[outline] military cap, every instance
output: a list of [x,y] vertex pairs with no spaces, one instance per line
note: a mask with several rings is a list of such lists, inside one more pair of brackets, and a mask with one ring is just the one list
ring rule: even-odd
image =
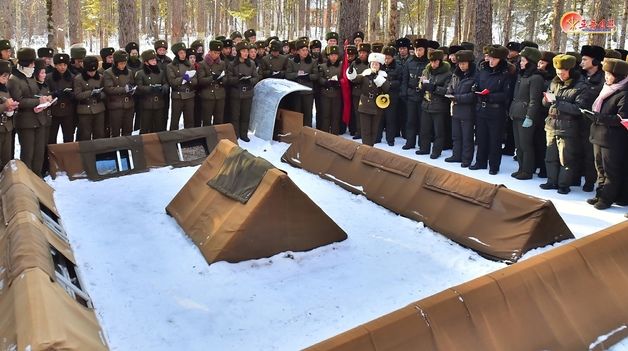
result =
[[20,61],[33,62],[36,58],[36,53],[34,49],[30,48],[20,48],[17,53],[17,59]]
[[473,51],[475,49],[475,45],[473,43],[465,41],[464,41],[460,43],[460,47],[461,45],[464,49],[465,50],[469,50]]
[[70,55],[72,59],[83,59],[85,58],[87,53],[85,48],[77,46],[70,48]]
[[383,49],[384,45],[384,44],[380,42],[377,42],[372,44],[372,52],[379,53],[381,53]]
[[582,59],[582,55],[581,54],[577,52],[573,52],[569,51],[570,52],[565,52],[566,55],[570,55],[576,58],[576,65],[580,65]]
[[457,53],[458,51],[465,50],[461,45],[453,45],[449,47],[449,55]]
[[370,53],[368,57],[368,61],[369,63],[374,62],[378,62],[383,65],[384,63],[385,65],[385,55],[381,53],[377,53],[373,52],[374,53]]
[[223,48],[232,48],[233,46],[233,40],[231,39],[226,39],[222,41],[223,43]]
[[427,49],[429,41],[427,39],[423,38],[416,38],[413,43],[413,47],[416,48],[422,47],[426,49]]
[[628,50],[621,49],[617,48],[616,50],[615,48],[615,51],[619,52],[621,56],[621,59],[624,60],[625,60],[628,54]]
[[275,36],[271,36],[270,38],[269,36],[266,40],[267,45],[271,45],[269,44],[273,41],[280,41],[279,37]]
[[603,66],[603,70],[612,74],[617,77],[618,75],[623,77],[628,76],[628,62],[619,59],[611,58],[607,58],[604,62]]
[[228,38],[225,36],[221,36],[223,35],[219,36],[218,36],[213,39],[219,41],[223,41]]
[[202,39],[198,39],[194,41],[193,41],[189,48],[192,48],[196,53],[197,48],[200,47],[204,47],[204,41]]
[[127,62],[128,60],[128,53],[124,51],[120,50],[113,52],[113,58],[114,64],[116,64],[120,62]]
[[279,41],[275,40],[270,42],[270,51],[282,51],[283,43]]
[[0,75],[5,74],[10,74],[11,72],[11,66],[9,61],[4,60],[0,60]]
[[593,45],[585,45],[581,47],[580,55],[583,56],[587,56],[600,62],[603,61],[606,54],[606,52],[604,48],[599,46]]
[[0,40],[0,50],[4,50],[13,48],[12,47],[11,44],[9,40],[3,39],[4,40]]
[[576,65],[576,59],[574,56],[565,54],[558,54],[560,55],[556,55],[553,59],[553,66],[557,69],[564,69],[568,70],[574,68]]
[[605,58],[610,58],[621,59],[622,57],[620,52],[612,49],[606,49]]
[[340,53],[339,47],[336,45],[326,46],[325,51],[326,55],[330,55],[335,54],[339,55]]
[[154,42],[154,49],[156,50],[160,48],[164,48],[166,49],[168,48],[167,43],[165,40],[158,40]]
[[189,58],[191,56],[195,56],[196,53],[194,49],[190,47],[186,49],[186,58]]
[[256,37],[256,31],[253,29],[249,29],[244,32],[244,36],[247,40],[248,39],[252,37]]
[[249,43],[243,41],[236,44],[236,49],[239,53],[240,50],[247,49],[247,51],[250,47]]
[[149,49],[150,50],[146,50],[141,53],[141,58],[143,62],[148,61],[152,59],[156,59],[156,54],[155,50]]
[[392,46],[385,46],[382,51],[384,55],[395,56],[396,52],[395,48]]
[[92,55],[84,57],[83,66],[85,71],[94,71],[98,69],[98,58],[95,56],[90,56]]
[[474,56],[474,52],[472,50],[468,50],[462,49],[464,50],[458,50],[455,54],[455,55],[457,62],[474,62],[475,58]]
[[548,62],[553,64],[553,59],[556,55],[556,54],[550,51],[542,51],[541,54],[541,58],[540,60]]
[[43,57],[52,58],[54,54],[54,50],[51,48],[46,47],[42,47],[37,50],[37,56],[40,58],[45,58]]
[[400,38],[395,41],[395,45],[397,49],[404,47],[408,48],[411,46],[411,42],[409,38],[403,37],[404,38]]
[[175,55],[178,55],[178,52],[182,50],[186,50],[187,49],[185,43],[181,42],[180,42],[172,45],[171,50]]
[[139,47],[137,43],[135,42],[130,42],[125,45],[125,50],[127,53],[131,53],[131,51],[135,49],[135,50],[139,51]]
[[482,50],[483,54],[488,55],[489,52],[492,47],[492,45],[488,45],[484,46]]
[[361,51],[365,51],[369,53],[371,52],[371,44],[367,43],[360,43],[358,47],[358,52]]
[[309,45],[310,49],[318,48],[322,48],[322,43],[318,40],[312,40]]
[[212,51],[221,51],[224,45],[222,41],[216,40],[211,40],[209,44],[209,50]]
[[509,53],[508,49],[505,47],[501,45],[492,45],[488,52],[488,54],[490,57],[502,59],[506,59]]
[[230,38],[231,40],[235,40],[235,38],[242,38],[242,34],[238,31],[235,31],[231,33]]
[[286,46],[289,45],[289,40],[284,40],[286,39],[282,40],[281,39],[282,45],[282,46]]
[[354,45],[349,45],[346,47],[346,51],[348,55],[356,55],[358,52],[357,47]]
[[107,47],[100,50],[100,56],[104,59],[109,56],[114,54],[115,49],[111,47]]
[[70,63],[70,57],[68,54],[62,53],[58,53],[53,56],[53,64],[59,64],[63,63],[68,64]]
[[449,55],[449,47],[445,46],[441,46],[436,50],[439,50],[443,51],[445,55]]
[[428,40],[427,48],[431,48],[435,50],[439,48],[440,46],[440,44],[436,41],[432,40]]
[[517,42],[513,41],[507,43],[506,48],[511,51],[521,52],[521,44]]
[[295,49],[298,50],[304,47],[308,47],[308,41],[303,39],[302,39],[295,41]]
[[292,50],[296,50],[296,41],[290,41],[289,40],[288,45],[291,51]]
[[255,47],[258,49],[264,49],[268,46],[267,45],[266,41],[262,40],[255,42]]
[[428,58],[430,61],[441,60],[441,62],[444,58],[444,52],[441,50],[434,50],[428,54]]
[[539,48],[538,44],[532,41],[526,40],[522,41],[520,44],[521,51],[522,50],[526,47],[530,47],[538,49]]
[[328,41],[331,39],[334,39],[339,40],[339,34],[336,32],[327,32],[325,36],[325,40]]
[[541,51],[536,48],[532,47],[524,47],[520,54],[521,56],[526,58],[526,59],[535,63],[539,63],[537,62],[542,58],[542,54]]
[[365,36],[364,33],[362,31],[358,31],[353,34],[352,39],[359,38],[361,38],[363,41]]
[[36,74],[41,70],[46,68],[46,61],[42,58],[36,58],[34,62],[35,63],[34,68],[34,73]]
[[302,40],[304,40],[308,42],[309,44],[309,37],[307,36],[302,36],[298,38],[297,37],[297,41]]

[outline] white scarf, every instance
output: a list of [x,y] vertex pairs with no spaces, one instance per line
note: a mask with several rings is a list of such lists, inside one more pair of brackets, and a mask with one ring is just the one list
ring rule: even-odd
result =
[[600,112],[603,103],[605,99],[606,99],[610,96],[615,92],[622,89],[628,82],[628,76],[621,81],[612,85],[604,84],[604,85],[600,93],[596,99],[593,104],[592,111],[598,113]]
[[24,74],[27,78],[31,78],[34,72],[34,67],[24,67],[20,65],[17,66],[18,71]]

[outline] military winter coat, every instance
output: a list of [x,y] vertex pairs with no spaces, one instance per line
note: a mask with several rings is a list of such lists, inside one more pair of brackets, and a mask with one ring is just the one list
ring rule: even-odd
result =
[[[226,95],[225,87],[225,83],[227,80],[227,64],[219,58],[217,61],[212,61],[208,54],[199,66],[198,74],[199,94],[202,99],[213,100],[218,100],[225,99]],[[224,76],[220,77],[223,73],[224,71]]]
[[409,101],[418,102],[422,100],[423,94],[419,87],[420,79],[426,66],[429,64],[429,60],[425,56],[420,58],[420,59],[414,56],[407,61],[403,69],[402,78],[402,83],[401,87],[402,91],[402,97],[405,91],[405,95]]
[[183,77],[186,72],[194,69],[188,60],[182,62],[176,57],[167,67],[166,73],[168,82],[172,89],[171,99],[176,100],[187,100],[195,97],[196,93],[196,87],[198,82],[196,74],[189,82],[183,83]]
[[378,74],[372,73],[370,69],[366,69],[352,81],[357,84],[360,92],[360,96],[358,112],[373,115],[384,111],[376,105],[376,100],[377,96],[387,93],[390,87],[390,83],[387,79],[381,87],[377,87],[374,81]]
[[93,89],[103,88],[103,80],[101,75],[97,72],[94,77],[89,77],[86,73],[82,73],[74,77],[74,92],[77,103],[77,114],[97,114],[105,111],[105,105],[104,103],[105,95],[102,91],[96,95],[92,95]]
[[447,92],[447,88],[450,82],[452,75],[450,65],[447,61],[441,61],[441,63],[437,69],[432,69],[431,65],[427,65],[422,74],[430,82],[420,82],[419,86],[424,96],[422,105],[422,109],[427,112],[433,113],[438,112],[444,112],[449,111],[450,105],[450,99],[444,96]]
[[141,71],[136,72],[135,79],[137,86],[138,104],[139,102],[141,108],[147,110],[155,110],[164,108],[166,103],[166,97],[170,90],[168,82],[166,78],[166,73],[157,64],[154,68],[147,65],[144,65]]
[[[318,74],[318,64],[311,56],[307,56],[303,61],[298,54],[290,63],[286,74],[286,78],[296,82],[307,87],[314,88],[314,82],[319,79]],[[305,95],[313,94],[313,91],[303,91],[298,94]],[[303,71],[307,75],[298,76],[298,71]]]
[[585,98],[585,105],[588,110],[592,105],[596,98],[597,98],[605,83],[605,74],[600,68],[596,73],[590,76],[587,76],[586,73],[583,73],[582,79],[585,83],[586,89]]
[[453,73],[447,93],[454,96],[452,103],[452,118],[463,120],[475,120],[476,95],[473,91],[473,86],[475,83],[476,65],[470,62],[469,68],[466,72],[462,72],[457,66]]
[[[334,65],[329,60],[325,63],[319,64],[319,81],[321,88],[321,95],[328,97],[338,97],[341,93],[340,86],[339,82],[341,77],[342,62],[339,58]],[[336,75],[337,80],[329,80]]]
[[103,81],[104,91],[106,95],[106,105],[108,110],[123,109],[130,109],[134,108],[134,97],[126,91],[126,86],[134,86],[135,84],[134,73],[127,67],[121,71],[114,66],[106,70],[103,75]]
[[46,76],[46,83],[50,90],[53,97],[58,98],[57,103],[50,107],[53,116],[58,117],[73,115],[76,113],[76,105],[74,97],[73,84],[73,77],[69,71],[67,71],[62,75],[55,69],[54,71]]
[[263,78],[275,78],[282,79],[286,78],[286,73],[288,69],[290,62],[286,56],[281,54],[274,58],[272,54],[268,54],[261,60],[260,70]]
[[401,81],[403,72],[403,68],[401,64],[394,58],[390,65],[386,65],[382,66],[382,70],[384,70],[387,74],[387,79],[390,83],[390,88],[388,93],[393,96],[397,96],[400,94],[401,86]]
[[13,128],[13,117],[17,112],[16,110],[13,115],[9,116],[5,114],[6,110],[5,104],[1,101],[5,99],[11,98],[9,91],[6,85],[0,85],[0,100],[0,133],[12,132]]
[[[357,74],[361,74],[364,70],[369,68],[369,66],[368,61],[363,61],[358,58],[356,58],[352,63],[351,61],[350,66],[354,69]],[[357,97],[361,95],[360,84],[359,82],[353,81],[351,85],[352,87],[352,96],[356,96]]]
[[28,78],[14,67],[10,78],[8,84],[9,93],[14,100],[19,102],[18,113],[14,117],[14,127],[18,129],[26,129],[49,125],[50,121],[48,116],[49,108],[39,113],[35,113],[33,109],[40,104],[39,97],[50,94],[46,86],[43,90],[33,78]]
[[546,117],[545,130],[553,132],[555,135],[562,136],[576,137],[578,134],[578,127],[579,123],[583,117],[580,108],[588,108],[586,99],[587,89],[586,83],[580,79],[580,73],[575,70],[571,70],[572,77],[565,82],[561,81],[559,77],[555,77],[550,86],[549,92],[553,93],[556,97],[556,101],[552,103],[543,101],[544,106],[549,106],[548,119]]
[[171,62],[172,64],[172,59],[169,57],[165,55],[163,56],[157,55],[157,64],[162,72],[167,72],[167,67]]
[[512,81],[512,76],[509,70],[509,64],[506,60],[501,60],[496,67],[492,68],[487,61],[481,63],[478,71],[475,77],[475,91],[480,92],[485,89],[489,90],[489,94],[485,95],[477,95],[478,102],[476,106],[476,111],[482,112],[477,114],[477,118],[490,118],[488,119],[504,118],[505,114],[508,110],[509,104],[511,100],[511,89],[510,85]]
[[[227,83],[230,88],[230,98],[234,98],[234,97],[242,99],[253,97],[253,90],[255,85],[259,80],[256,67],[254,62],[248,58],[242,62],[240,58],[238,58],[231,63],[228,67],[227,74]],[[242,77],[246,77],[250,76],[249,80],[241,80]]]
[[622,90],[617,91],[604,100],[599,113],[591,117],[593,121],[590,128],[590,142],[597,145],[608,148],[619,148],[623,147],[628,139],[628,131],[621,125],[619,117],[628,118],[628,104],[626,100],[628,93],[628,85]]
[[527,116],[533,119],[534,123],[540,123],[545,119],[542,101],[545,82],[541,72],[535,67],[530,67],[525,70],[519,71],[518,77],[515,86],[513,98],[510,108],[509,113],[510,118],[514,120],[519,120],[523,119]]

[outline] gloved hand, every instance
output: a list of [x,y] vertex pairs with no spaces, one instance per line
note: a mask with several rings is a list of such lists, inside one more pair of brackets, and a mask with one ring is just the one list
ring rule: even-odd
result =
[[71,88],[66,88],[62,90],[61,95],[61,96],[66,97],[70,97],[72,95],[73,89]]
[[127,94],[129,94],[133,95],[135,91],[135,87],[130,84],[126,84],[125,86],[125,90]]
[[187,83],[189,83],[191,81],[192,77],[186,72],[183,76],[184,84]]
[[378,75],[373,81],[377,87],[381,87],[386,81],[385,77],[381,75]]
[[225,77],[226,74],[224,70],[220,73],[220,75],[215,79],[220,80],[224,77]]
[[328,80],[333,81],[338,81],[338,77],[339,76],[335,75],[333,76]]
[[347,71],[348,74],[353,74],[355,72],[354,67],[353,65],[350,65]]
[[525,119],[522,124],[522,127],[527,128],[529,128],[533,126],[533,122],[532,118],[531,118],[527,116],[526,115]]
[[102,88],[95,88],[97,89],[92,89],[91,94],[91,96],[99,96],[102,90]]

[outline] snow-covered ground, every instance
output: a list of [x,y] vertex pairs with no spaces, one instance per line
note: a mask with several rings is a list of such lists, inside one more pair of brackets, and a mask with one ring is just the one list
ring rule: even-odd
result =
[[[449,287],[501,268],[506,264],[489,261],[415,222],[397,215],[361,196],[356,196],[317,176],[280,162],[280,157],[289,145],[251,137],[251,143],[240,143],[253,154],[263,157],[288,173],[293,181],[348,233],[348,240],[307,252],[283,253],[270,258],[232,264],[221,262],[208,266],[201,254],[171,217],[165,213],[165,207],[197,168],[156,169],[146,173],[98,182],[82,180],[70,182],[64,176],[48,182],[56,189],[55,198],[99,318],[113,350],[297,350],[311,345]],[[437,160],[415,155],[413,150],[401,151],[402,140],[398,139],[395,147],[377,144],[382,148],[489,182],[506,184],[509,188],[536,196],[551,199],[576,237],[582,237],[624,220],[625,208],[614,207],[605,211],[598,211],[583,201],[592,195],[576,188],[567,196],[539,189],[542,179],[518,181],[509,176],[516,169],[511,157],[504,157],[500,174],[491,177],[487,171],[471,171],[443,161],[449,151]],[[525,259],[551,248],[546,247],[528,252]],[[613,351],[628,350],[627,339]]]

